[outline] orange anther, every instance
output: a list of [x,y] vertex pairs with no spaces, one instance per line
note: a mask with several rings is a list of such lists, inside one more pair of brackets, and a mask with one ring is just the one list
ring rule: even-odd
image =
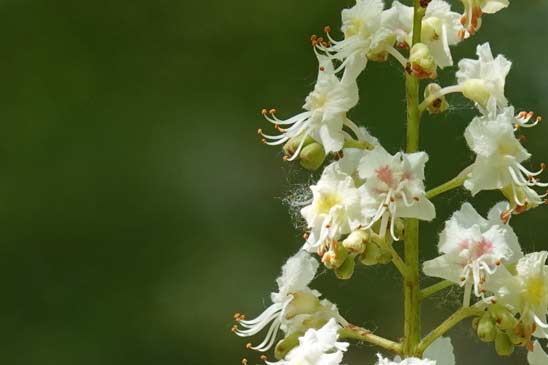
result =
[[289,157],[285,155],[281,158],[285,161],[288,161]]
[[261,355],[260,358],[262,361],[266,361],[267,360],[267,356],[265,355]]
[[462,29],[460,29],[457,34],[458,37],[461,41],[465,39],[465,31]]
[[416,196],[412,198],[414,199],[413,200],[417,201],[417,203],[420,199],[420,198]]
[[540,162],[540,166],[541,170],[544,170],[546,165],[545,164],[543,161],[541,164]]
[[252,344],[251,343],[247,343],[245,346],[247,350],[248,348],[248,350],[252,348]]
[[327,24],[324,28],[324,32],[326,33],[330,33],[331,31],[331,27],[328,25]]
[[266,142],[267,142],[265,138],[262,138],[261,141],[262,144],[266,144]]
[[241,362],[242,365],[247,365],[248,364],[248,360],[245,358],[243,358]]
[[542,117],[541,116],[537,116],[536,120],[538,124],[539,123],[542,121]]
[[278,111],[274,108],[271,109],[267,112],[270,114],[274,114]]
[[234,319],[236,319],[240,318],[241,314],[239,313],[235,313],[233,316]]
[[233,332],[236,332],[238,329],[237,325],[233,325],[231,328],[232,333]]
[[263,133],[262,129],[260,127],[257,131],[258,136],[259,135],[262,135]]
[[261,113],[262,115],[266,115],[268,113],[267,109],[263,108],[261,111]]
[[308,233],[304,233],[303,235],[303,239],[307,240],[309,236],[309,234]]
[[324,66],[320,66],[319,70],[320,68],[320,71],[324,72],[322,71],[325,71],[325,67]]
[[464,26],[466,24],[467,20],[467,16],[465,15],[463,15],[460,20],[460,23]]

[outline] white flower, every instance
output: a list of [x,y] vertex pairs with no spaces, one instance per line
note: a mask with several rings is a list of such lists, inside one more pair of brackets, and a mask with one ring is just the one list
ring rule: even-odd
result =
[[548,355],[542,348],[539,342],[535,340],[533,351],[529,352],[527,357],[529,364],[530,365],[544,365],[548,364]]
[[265,339],[258,345],[251,348],[258,351],[265,351],[272,347],[276,339],[277,334],[280,328],[287,334],[297,330],[302,330],[303,321],[311,318],[325,322],[330,318],[334,318],[343,325],[347,323],[338,313],[336,306],[325,300],[321,301],[318,299],[321,295],[318,291],[310,289],[308,285],[315,276],[318,266],[318,262],[304,251],[300,251],[289,259],[282,268],[282,275],[276,280],[280,291],[271,294],[272,305],[256,318],[251,320],[246,320],[239,316],[235,316],[244,329],[237,329],[236,334],[242,337],[252,336],[258,333],[269,324],[271,324]]
[[[427,45],[437,65],[441,68],[453,65],[453,61],[449,46],[457,44],[462,40],[457,36],[462,27],[459,21],[460,16],[458,13],[452,12],[449,4],[442,0],[432,0],[427,7],[422,22],[421,42]],[[408,47],[412,42],[413,16],[414,10],[412,6],[406,6],[395,0],[390,9],[383,12],[382,17],[382,23],[383,27],[391,29],[396,35],[397,40],[400,45],[404,44]]]
[[516,275],[511,275],[507,270],[500,270],[500,274],[495,275],[487,288],[496,295],[498,302],[508,307],[515,313],[519,313],[520,320],[523,325],[531,328],[534,336],[539,337],[548,338],[548,326],[547,322],[548,306],[548,266],[545,264],[548,257],[548,251],[542,251],[529,254],[520,259],[515,267]]
[[482,112],[484,111],[490,99],[495,98],[497,108],[507,107],[508,102],[504,94],[505,81],[511,67],[511,62],[501,55],[494,58],[491,51],[489,43],[485,43],[477,46],[477,50],[478,60],[467,59],[463,59],[458,63],[459,69],[456,73],[458,83],[464,96],[476,102]]
[[344,39],[340,41],[333,39],[330,34],[330,29],[326,27],[327,42],[321,38],[313,37],[312,42],[318,51],[332,58],[342,62],[335,72],[337,72],[343,69],[354,68],[350,73],[355,79],[359,74],[365,68],[368,56],[374,59],[382,58],[381,54],[385,53],[393,44],[395,40],[394,34],[388,29],[383,28],[381,22],[381,14],[384,8],[384,4],[382,0],[356,0],[356,4],[351,8],[342,10],[342,25],[341,29],[344,34]]
[[359,98],[357,85],[354,79],[349,81],[344,77],[340,80],[334,73],[332,62],[324,56],[319,56],[320,67],[316,84],[314,89],[307,97],[303,107],[306,111],[285,120],[278,119],[275,115],[276,109],[268,111],[264,108],[262,112],[265,118],[275,126],[281,134],[277,135],[265,135],[260,128],[259,133],[263,138],[263,142],[269,145],[281,145],[293,137],[302,136],[302,143],[287,160],[291,161],[298,157],[306,139],[309,136],[322,145],[326,152],[335,152],[342,149],[345,139],[352,138],[343,129],[344,125],[354,131],[360,130],[346,115],[349,110],[357,104]]
[[338,239],[341,235],[349,233],[364,223],[360,203],[360,193],[350,172],[355,168],[356,160],[355,156],[360,157],[359,151],[350,151],[348,156],[339,161],[333,163],[326,167],[316,185],[310,186],[313,196],[311,204],[301,209],[301,214],[305,219],[310,230],[304,249],[312,251],[333,240]]
[[438,249],[443,255],[424,263],[423,270],[427,276],[439,277],[467,287],[468,290],[464,302],[469,303],[469,291],[473,286],[475,295],[481,297],[485,289],[485,283],[501,264],[515,263],[523,255],[517,237],[510,226],[501,222],[501,212],[507,210],[508,203],[502,201],[490,210],[487,220],[477,213],[470,203],[464,203],[459,211],[455,212],[451,218],[446,222],[445,227],[441,234]]
[[534,207],[543,203],[542,198],[547,194],[539,195],[531,187],[546,187],[548,184],[542,183],[535,177],[542,173],[545,165],[541,164],[540,170],[535,172],[529,171],[521,163],[528,160],[531,156],[514,135],[514,124],[516,120],[513,107],[506,108],[497,114],[491,105],[486,116],[474,118],[465,131],[465,137],[470,149],[476,153],[476,161],[463,172],[469,176],[463,185],[474,195],[483,190],[489,190],[500,189],[509,199],[513,205],[520,207]]
[[404,153],[398,153],[392,156],[380,146],[371,151],[366,151],[358,166],[359,176],[366,181],[360,188],[362,195],[362,212],[369,222],[365,229],[371,228],[377,221],[381,221],[379,233],[383,237],[389,225],[392,237],[397,240],[394,231],[394,225],[397,218],[417,218],[423,220],[432,220],[435,216],[435,209],[433,205],[425,196],[423,180],[425,163],[428,159],[428,154],[421,152],[408,154]]
[[464,5],[464,14],[462,15],[461,22],[466,28],[468,35],[474,35],[481,26],[481,17],[483,13],[493,14],[506,7],[509,5],[509,0],[460,0]]
[[411,358],[407,358],[403,360],[398,359],[393,361],[387,358],[383,358],[379,353],[378,356],[378,360],[377,365],[436,365],[436,361],[429,360],[427,359]]
[[338,342],[338,331],[340,327],[334,319],[330,319],[321,329],[308,329],[304,335],[299,338],[299,345],[290,351],[283,360],[276,362],[267,362],[267,364],[288,365],[339,365],[343,358],[343,352],[347,351],[349,344],[346,342]]
[[435,361],[437,365],[455,365],[455,361],[454,350],[453,346],[449,337],[438,337],[424,352],[423,358],[431,359]]

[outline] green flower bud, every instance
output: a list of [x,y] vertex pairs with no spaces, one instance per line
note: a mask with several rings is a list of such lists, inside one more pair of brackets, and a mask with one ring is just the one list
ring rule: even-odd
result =
[[363,230],[356,230],[351,233],[343,242],[343,246],[351,253],[360,254],[364,252],[369,235],[367,231]]
[[495,321],[498,328],[505,330],[511,329],[515,327],[518,322],[514,315],[510,311],[504,307],[499,305],[493,305],[490,310],[491,314]]
[[311,294],[299,292],[295,292],[297,293],[292,293],[293,298],[287,306],[286,309],[286,318],[289,319],[301,314],[308,314],[313,313],[317,311],[321,308],[321,304],[319,299],[315,296]]
[[361,263],[367,266],[372,266],[378,264],[379,257],[381,256],[381,251],[378,245],[370,241],[366,244],[365,250],[361,255],[359,259]]
[[431,78],[433,79],[437,77],[436,68],[437,70],[437,65],[433,57],[430,52],[429,48],[423,43],[416,43],[412,48],[410,52],[409,63],[410,61],[410,71],[417,77],[421,79],[426,78]]
[[508,335],[503,332],[498,332],[496,336],[495,343],[495,347],[496,353],[500,356],[509,356],[513,353],[514,349],[514,346],[511,341]]
[[[298,135],[289,139],[284,145],[283,148],[284,154],[287,156],[292,156],[295,152],[300,144],[302,140],[302,135]],[[313,138],[309,136],[307,136],[303,145],[304,146],[306,146],[314,142],[315,142]]]
[[[427,108],[430,114],[436,114],[441,113],[448,109],[449,105],[445,97],[443,95],[431,101]],[[426,99],[433,95],[437,94],[441,91],[441,87],[435,83],[431,83],[424,89],[424,98]]]
[[279,341],[275,347],[274,355],[277,360],[281,360],[285,358],[289,351],[296,347],[299,343],[299,337],[303,336],[304,332],[297,331],[290,334],[283,339]]
[[339,268],[335,270],[336,277],[342,280],[347,280],[351,278],[354,272],[355,264],[355,255],[349,255],[344,262]]
[[480,317],[477,317],[473,319],[472,324],[473,329],[477,332],[478,327],[480,319]]
[[302,167],[308,170],[313,171],[317,170],[323,163],[325,161],[326,155],[325,151],[322,145],[316,142],[314,142],[302,148],[300,155],[300,163]]
[[430,16],[422,21],[421,36],[421,41],[427,43],[438,40],[442,32],[442,27],[443,23],[441,19],[437,17]]
[[348,256],[348,252],[343,245],[338,244],[338,242],[334,242],[331,249],[325,253],[322,257],[322,262],[326,268],[331,269],[336,269],[340,267],[344,262]]
[[462,94],[467,98],[477,103],[483,107],[486,107],[488,101],[491,96],[490,92],[486,85],[485,81],[480,79],[470,79],[461,84],[462,88]]
[[479,320],[477,330],[477,334],[480,339],[485,342],[492,342],[496,337],[497,333],[497,329],[494,321],[489,314],[486,314]]

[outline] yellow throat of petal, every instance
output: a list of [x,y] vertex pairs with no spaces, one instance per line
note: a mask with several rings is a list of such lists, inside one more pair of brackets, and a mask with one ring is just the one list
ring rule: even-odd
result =
[[542,307],[546,307],[547,298],[546,283],[543,278],[531,278],[527,283],[525,293],[525,298],[527,303],[536,308]]
[[339,195],[335,193],[331,193],[329,194],[325,194],[321,195],[317,203],[316,207],[316,211],[321,214],[327,214],[333,206],[337,205],[340,201],[341,200]]

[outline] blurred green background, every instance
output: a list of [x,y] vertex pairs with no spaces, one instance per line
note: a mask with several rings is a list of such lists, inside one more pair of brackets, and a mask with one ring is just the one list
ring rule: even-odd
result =
[[[309,179],[309,175],[282,161],[280,149],[260,145],[255,131],[264,124],[259,112],[262,107],[277,107],[281,116],[296,114],[315,81],[315,60],[307,38],[328,24],[338,28],[340,10],[352,1],[187,1],[163,0],[103,1],[1,0],[0,5],[0,121],[0,217],[3,237],[0,249],[1,298],[0,303],[0,357],[2,364],[105,364],[239,364],[243,356],[255,365],[259,356],[246,352],[243,340],[231,334],[232,314],[237,311],[253,316],[265,309],[282,263],[303,243],[282,201],[287,194]],[[493,51],[507,55],[515,64],[508,80],[507,95],[516,107],[548,114],[548,50],[546,46],[548,5],[544,0],[521,1],[495,16],[486,16],[480,33],[454,50],[454,58],[473,57],[476,43],[491,40]],[[360,269],[351,281],[336,281],[330,271],[319,276],[312,285],[338,304],[346,319],[378,330],[379,334],[397,338],[401,332],[401,299],[398,275],[391,266]],[[350,116],[377,136],[392,153],[403,147],[403,75],[395,61],[382,64],[371,63],[360,79],[361,102]],[[422,146],[432,155],[427,168],[427,186],[432,187],[452,177],[472,160],[461,133],[475,112],[470,104],[458,96],[451,98],[452,111],[426,120],[422,129]],[[472,333],[468,323],[452,331],[459,364],[526,364],[523,350],[513,359],[496,358],[493,347],[466,335]],[[511,220],[527,250],[548,248],[545,232],[548,209],[540,208]],[[432,258],[443,221],[469,196],[461,190],[436,199],[439,220],[423,229],[423,258]],[[431,328],[458,306],[458,294],[437,295],[424,310],[425,329]],[[546,145],[548,126],[542,125],[525,133],[535,166],[548,157]],[[375,349],[363,344],[346,357],[347,364],[373,364]],[[475,200],[483,213],[501,197],[497,192],[480,194]],[[442,81],[451,83],[455,67],[442,74]]]

